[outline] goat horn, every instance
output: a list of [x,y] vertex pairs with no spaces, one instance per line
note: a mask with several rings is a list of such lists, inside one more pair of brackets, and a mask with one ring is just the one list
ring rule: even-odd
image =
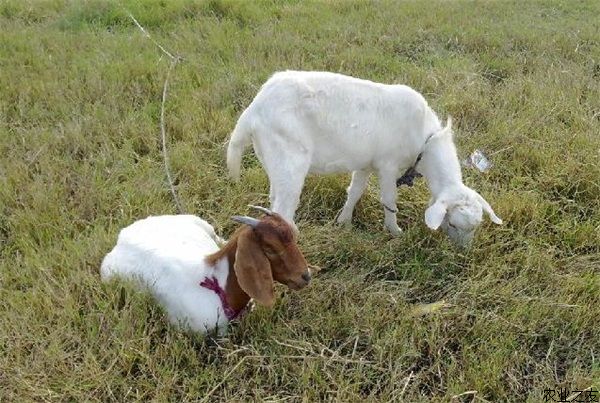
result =
[[254,228],[259,224],[260,220],[251,217],[245,216],[233,216],[230,218],[234,221],[251,226],[253,228]]
[[248,205],[248,207],[255,209],[264,213],[270,216],[274,214],[272,211],[264,207],[253,205]]

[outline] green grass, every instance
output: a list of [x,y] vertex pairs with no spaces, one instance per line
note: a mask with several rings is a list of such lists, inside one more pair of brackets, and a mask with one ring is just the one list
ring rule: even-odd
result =
[[[245,157],[242,184],[226,180],[223,146],[239,115],[269,75],[280,69],[314,69],[335,71],[379,81],[405,83],[424,93],[437,112],[455,117],[457,146],[462,157],[478,147],[493,157],[494,167],[487,175],[465,170],[465,182],[482,193],[506,223],[502,227],[484,224],[468,254],[454,250],[444,235],[428,231],[422,220],[429,194],[423,183],[399,191],[399,220],[404,235],[394,240],[383,229],[383,215],[374,181],[359,204],[352,229],[338,229],[332,223],[345,198],[349,176],[309,177],[298,212],[302,248],[310,262],[325,268],[309,288],[295,294],[279,286],[276,308],[255,310],[217,341],[183,333],[167,325],[164,314],[150,299],[121,284],[101,284],[98,272],[102,257],[113,247],[119,229],[146,215],[176,212],[165,181],[158,129],[161,91],[169,60],[134,26],[118,3],[99,1],[7,1],[0,6],[0,401],[227,400],[451,401],[453,396],[474,390],[452,401],[542,401],[544,389],[600,387],[600,33],[598,1],[437,1],[371,2],[127,1],[126,5],[159,42],[186,59],[174,69],[166,112],[170,158],[185,209],[209,220],[226,237],[235,227],[229,216],[248,212],[247,203],[268,205],[268,180],[252,153]],[[414,306],[443,300],[453,306],[420,316],[413,315]]]

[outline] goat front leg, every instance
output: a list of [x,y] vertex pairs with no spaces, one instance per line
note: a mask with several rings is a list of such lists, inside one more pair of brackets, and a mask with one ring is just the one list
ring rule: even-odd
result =
[[395,172],[389,171],[379,171],[379,180],[381,197],[381,201],[384,207],[385,218],[384,221],[385,226],[393,236],[398,236],[401,234],[401,230],[397,224],[396,214],[397,212],[396,201],[397,193]]
[[354,209],[356,204],[362,195],[368,183],[369,171],[359,170],[352,173],[352,179],[347,191],[347,199],[343,208],[337,219],[338,224],[350,225]]

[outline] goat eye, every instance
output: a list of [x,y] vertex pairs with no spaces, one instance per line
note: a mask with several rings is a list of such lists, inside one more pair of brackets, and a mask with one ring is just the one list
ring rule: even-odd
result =
[[282,256],[284,252],[282,249],[282,251],[278,251],[275,249],[271,247],[265,246],[263,249],[266,255],[270,256],[271,257]]

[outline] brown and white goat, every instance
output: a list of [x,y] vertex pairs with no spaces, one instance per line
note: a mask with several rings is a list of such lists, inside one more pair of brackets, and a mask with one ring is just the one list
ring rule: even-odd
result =
[[275,300],[274,281],[281,283],[296,291],[309,284],[311,276],[306,260],[296,243],[296,236],[291,226],[279,215],[263,208],[257,208],[267,214],[263,218],[257,219],[245,216],[233,216],[234,220],[245,225],[237,229],[226,244],[221,249],[216,242],[220,240],[209,223],[193,215],[170,215],[149,217],[134,223],[121,231],[116,246],[103,260],[100,274],[105,281],[115,276],[136,280],[136,284],[148,289],[166,310],[171,322],[188,327],[195,331],[206,332],[216,328],[223,334],[228,322],[239,316],[249,304],[251,298],[261,305],[272,306]]

